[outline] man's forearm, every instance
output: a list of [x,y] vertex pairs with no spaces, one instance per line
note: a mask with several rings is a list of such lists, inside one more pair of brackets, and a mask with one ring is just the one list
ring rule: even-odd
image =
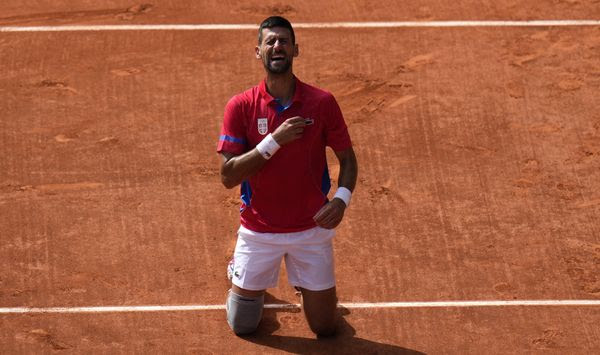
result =
[[253,149],[243,154],[238,156],[223,155],[224,161],[221,167],[221,181],[226,188],[232,188],[240,184],[245,180],[255,174],[263,167],[267,160],[259,153],[257,149]]
[[347,188],[351,191],[353,191],[355,187],[357,178],[358,170],[356,157],[352,151],[349,155],[340,160],[340,169],[338,179],[338,186],[342,186]]
[[356,183],[358,170],[356,158],[352,148],[343,151],[335,152],[340,164],[340,169],[338,177],[338,189],[335,194],[333,199],[322,207],[313,218],[318,226],[329,229],[337,227],[342,220],[345,208],[349,205],[351,197],[351,193],[354,189]]

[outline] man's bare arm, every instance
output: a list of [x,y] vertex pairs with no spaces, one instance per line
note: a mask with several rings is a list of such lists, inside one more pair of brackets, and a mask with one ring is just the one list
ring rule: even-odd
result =
[[343,151],[335,152],[340,164],[340,169],[338,179],[338,187],[345,187],[352,191],[354,190],[357,178],[358,170],[357,162],[355,154],[352,148],[350,148]]
[[[268,161],[259,152],[256,148],[240,155],[224,152],[220,154],[223,158],[220,170],[221,180],[223,184],[226,188],[232,188],[238,185],[251,176],[257,173],[264,165]],[[282,146],[301,137],[306,125],[304,118],[297,116],[288,119],[278,127],[272,135],[273,139],[281,146]]]
[[267,161],[258,151],[256,148],[241,155],[236,156],[235,154],[225,152],[221,153],[223,160],[220,171],[222,184],[229,189],[238,185],[246,179],[259,171]]
[[[351,147],[346,150],[335,153],[340,163],[340,170],[338,178],[338,187],[344,187],[352,191],[354,190],[357,178],[358,168],[355,153]],[[313,218],[318,226],[328,229],[332,229],[338,226],[342,221],[346,205],[340,198],[334,198],[322,207]]]

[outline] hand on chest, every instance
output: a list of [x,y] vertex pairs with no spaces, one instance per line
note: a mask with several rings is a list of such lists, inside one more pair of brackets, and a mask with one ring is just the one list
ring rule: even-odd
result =
[[273,112],[260,112],[253,117],[248,128],[248,140],[253,147],[260,142],[267,134],[272,133],[287,120],[293,117],[303,117],[305,124],[300,138],[291,142],[286,145],[305,145],[309,144],[322,135],[323,127],[323,122],[319,117],[307,111],[291,110],[287,110],[281,113]]

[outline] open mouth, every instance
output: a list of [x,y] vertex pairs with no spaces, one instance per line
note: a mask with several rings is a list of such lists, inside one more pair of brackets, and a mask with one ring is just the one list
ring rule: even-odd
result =
[[274,62],[284,61],[285,60],[285,56],[281,55],[276,55],[271,57],[271,61]]

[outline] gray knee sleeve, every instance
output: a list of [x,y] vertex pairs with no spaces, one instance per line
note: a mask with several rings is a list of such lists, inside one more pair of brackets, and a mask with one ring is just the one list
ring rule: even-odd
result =
[[240,335],[253,333],[257,328],[262,316],[264,301],[264,295],[257,297],[247,297],[238,295],[230,290],[227,298],[226,307],[228,324],[235,334]]

